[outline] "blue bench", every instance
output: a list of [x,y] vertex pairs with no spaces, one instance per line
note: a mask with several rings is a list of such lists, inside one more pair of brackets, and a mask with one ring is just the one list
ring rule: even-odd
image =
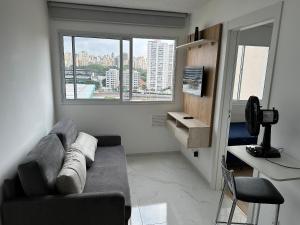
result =
[[[245,122],[236,122],[230,124],[229,137],[228,142],[228,146],[244,145],[257,144],[257,136],[251,136],[248,131]],[[243,165],[243,162],[241,161],[236,157],[230,153],[228,153],[227,156],[227,164],[230,166],[238,166]]]

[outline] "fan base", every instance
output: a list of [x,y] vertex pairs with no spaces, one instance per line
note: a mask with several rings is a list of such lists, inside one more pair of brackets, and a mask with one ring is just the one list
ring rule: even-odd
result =
[[267,149],[259,145],[249,145],[247,146],[246,147],[246,151],[251,155],[255,157],[262,158],[280,158],[281,156],[281,155],[278,149],[271,147]]

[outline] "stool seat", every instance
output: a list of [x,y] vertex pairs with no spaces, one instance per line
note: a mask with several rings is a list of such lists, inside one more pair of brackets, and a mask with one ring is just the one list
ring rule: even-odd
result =
[[280,204],[284,203],[284,199],[280,193],[275,187],[269,180],[263,178],[243,177],[235,177],[236,193],[236,197],[237,199],[242,201],[254,203],[273,204]]

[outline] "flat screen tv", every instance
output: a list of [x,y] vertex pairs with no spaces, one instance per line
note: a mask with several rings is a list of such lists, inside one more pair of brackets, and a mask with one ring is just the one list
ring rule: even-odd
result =
[[185,67],[184,71],[183,80],[183,92],[186,93],[197,96],[203,96],[204,88],[204,67],[202,66],[188,66],[190,67]]

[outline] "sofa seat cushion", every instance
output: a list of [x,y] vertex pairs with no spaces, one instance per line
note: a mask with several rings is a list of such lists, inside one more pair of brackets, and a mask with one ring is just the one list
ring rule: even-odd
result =
[[131,212],[131,207],[130,192],[127,173],[127,165],[125,153],[123,148],[120,144],[119,146],[109,147],[98,147],[95,156],[95,160],[91,168],[87,171],[87,175],[86,184],[83,193],[101,192],[119,192],[123,194],[125,199],[125,216],[127,220],[130,218]]

